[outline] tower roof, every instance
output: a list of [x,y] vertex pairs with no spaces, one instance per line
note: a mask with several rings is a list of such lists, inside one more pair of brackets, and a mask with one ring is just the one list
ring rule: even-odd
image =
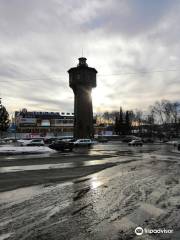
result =
[[79,63],[78,63],[77,67],[70,68],[68,71],[68,73],[74,72],[79,70],[80,69],[88,69],[90,71],[95,71],[97,74],[97,70],[95,68],[89,67],[87,63],[86,62],[87,59],[84,57],[79,57],[81,58],[77,58],[79,59]]
[[87,59],[84,57],[80,57],[79,59],[78,57],[79,63],[77,66],[88,66],[88,64],[86,62]]

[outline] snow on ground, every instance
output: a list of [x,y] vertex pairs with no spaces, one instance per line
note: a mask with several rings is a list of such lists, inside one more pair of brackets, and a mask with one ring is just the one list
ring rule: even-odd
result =
[[[95,147],[104,153],[108,150],[112,153],[112,148],[118,154],[119,160],[116,166],[104,170],[84,177],[79,179],[75,179],[62,184],[54,181],[54,173],[52,169],[44,172],[45,176],[49,172],[51,181],[39,186],[31,186],[27,188],[19,188],[15,190],[4,192],[0,194],[0,214],[1,218],[0,229],[0,239],[17,240],[21,239],[26,240],[34,240],[38,239],[45,240],[118,240],[180,240],[180,168],[179,155],[171,152],[172,146],[168,149],[168,145],[158,146],[153,145],[133,148],[125,145],[119,145],[114,143],[111,145],[101,145]],[[145,233],[141,236],[136,236],[135,229],[138,226],[144,229],[170,229],[174,231],[173,234],[153,234]],[[17,176],[21,174],[24,180],[29,178],[28,171],[20,173],[18,171]],[[73,155],[72,158],[66,159],[66,162],[71,161],[78,161]],[[33,173],[41,178],[40,172],[36,169]],[[84,170],[80,167],[78,171],[83,172],[88,167],[84,166]],[[12,181],[13,172],[8,178]],[[109,160],[114,160],[114,153]],[[89,157],[84,155],[83,161]],[[64,169],[64,177],[68,171]],[[72,172],[78,169],[76,165]],[[57,159],[61,159],[59,155]]]
[[[148,240],[166,240],[164,239],[180,240],[180,218],[179,211],[180,207],[179,196],[180,185],[179,176],[180,171],[178,163],[154,160],[150,158],[149,160],[140,160],[135,162],[131,162],[110,168],[81,180],[63,184],[40,186],[24,189],[23,192],[32,193],[33,196],[26,196],[21,202],[21,198],[16,200],[8,196],[9,203],[6,198],[8,193],[4,193],[4,201],[0,202],[1,222],[0,230],[6,237],[8,233],[8,239],[17,240],[22,239],[27,240],[44,239],[42,240],[52,239],[56,240],[60,239],[77,240],[135,240],[139,239]],[[140,238],[135,235],[134,231],[137,226],[149,229],[174,229],[174,234],[170,235],[156,234],[145,234]],[[21,190],[20,188],[15,194],[18,195]]]
[[4,145],[0,146],[0,154],[34,154],[38,153],[36,154],[51,152],[55,152],[55,151],[46,146],[17,146],[7,145]]

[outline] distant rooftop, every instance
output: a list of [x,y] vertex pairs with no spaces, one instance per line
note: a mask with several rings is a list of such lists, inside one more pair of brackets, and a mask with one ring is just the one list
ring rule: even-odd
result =
[[18,117],[16,116],[21,116],[27,118],[48,118],[48,119],[52,118],[56,118],[67,117],[65,116],[69,117],[73,117],[74,115],[74,113],[68,112],[52,112],[36,111],[27,111],[27,109],[23,109],[20,111],[15,111],[15,116]]

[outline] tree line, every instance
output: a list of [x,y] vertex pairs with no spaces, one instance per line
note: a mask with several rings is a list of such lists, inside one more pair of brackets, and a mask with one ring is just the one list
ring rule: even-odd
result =
[[2,105],[1,100],[0,98],[0,137],[2,137],[2,133],[6,131],[7,131],[7,130],[9,127],[10,120],[9,119],[9,115],[5,107]]
[[165,135],[169,137],[170,136],[178,136],[180,129],[180,102],[176,101],[162,100],[160,101],[156,101],[153,105],[149,106],[148,111],[142,111],[137,109],[135,110],[124,110],[121,106],[119,111],[107,111],[101,114],[102,119],[104,119],[111,123],[114,133],[120,135],[125,135],[135,133],[139,135],[147,134],[150,138],[153,135],[157,135],[161,136]]
[[[144,134],[150,137],[154,135],[158,135],[160,137],[166,136],[169,137],[177,137],[180,132],[180,102],[176,101],[163,100],[157,101],[149,107],[147,111],[142,111],[137,109],[135,110],[124,110],[121,106],[119,111],[105,111],[107,112],[97,114],[97,118],[100,119],[99,126],[105,126],[110,125],[112,130],[115,134],[120,135],[136,134],[140,136]],[[8,129],[10,124],[9,115],[6,109],[2,104],[0,98],[0,134]],[[103,120],[101,123],[101,118]],[[106,123],[103,121],[106,120]]]

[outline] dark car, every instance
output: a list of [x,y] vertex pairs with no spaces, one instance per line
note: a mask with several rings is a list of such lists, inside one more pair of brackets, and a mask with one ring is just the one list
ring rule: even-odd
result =
[[128,143],[133,140],[137,140],[140,139],[133,135],[127,135],[129,136],[125,136],[122,140],[122,142],[124,142]]
[[133,140],[127,144],[130,146],[142,146],[143,144],[144,143],[140,140]]
[[154,140],[151,138],[145,138],[144,140],[143,138],[143,143],[154,143]]
[[67,150],[72,151],[73,147],[74,147],[74,143],[72,141],[68,141],[58,140],[60,141],[53,142],[53,143],[49,145],[49,149],[50,148],[57,151],[63,151]]
[[49,138],[45,138],[44,141],[45,144],[51,144],[57,140],[57,138],[55,137],[51,137]]
[[177,148],[179,152],[180,150],[180,143],[178,143]]

